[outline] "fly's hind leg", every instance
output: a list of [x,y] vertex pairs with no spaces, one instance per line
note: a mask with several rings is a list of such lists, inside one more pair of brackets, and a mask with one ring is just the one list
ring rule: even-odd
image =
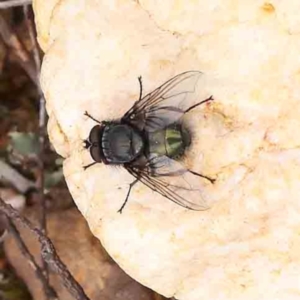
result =
[[191,170],[187,170],[194,175],[205,179],[209,181],[213,184],[215,183],[216,179],[211,178],[207,176],[200,174]]
[[215,100],[214,99],[212,95],[210,97],[200,102],[193,105],[186,110],[185,109],[184,114],[192,110],[198,106],[199,106],[207,102]]
[[[212,95],[211,96],[204,100],[200,102],[193,105],[186,110],[185,109],[184,114],[192,110],[198,106],[207,102],[215,100],[214,99]],[[209,181],[210,181],[213,185],[216,180],[216,179],[211,178],[207,176],[200,174],[191,170],[187,170],[194,175],[205,179]]]

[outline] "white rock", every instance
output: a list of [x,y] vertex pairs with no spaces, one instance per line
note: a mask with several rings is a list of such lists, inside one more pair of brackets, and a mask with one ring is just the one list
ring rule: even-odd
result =
[[[300,74],[299,3],[295,0],[265,2],[258,0],[235,1],[149,0],[136,1],[124,0],[53,0],[49,1],[35,0],[35,7],[40,43],[46,52],[42,73],[42,83],[50,116],[49,133],[56,150],[65,157],[64,171],[68,185],[78,207],[87,220],[92,231],[101,241],[109,253],[126,272],[141,283],[166,296],[174,296],[180,300],[233,299],[251,300],[278,299],[298,299],[300,291],[300,148]],[[128,185],[133,179],[125,170],[101,165],[83,171],[82,167],[91,161],[89,153],[83,149],[82,143],[95,123],[83,116],[85,109],[100,120],[108,120],[121,117],[131,106],[139,94],[137,77],[142,74],[145,92],[149,92],[174,75],[190,69],[201,70],[204,74],[199,93],[214,95],[215,101],[210,107],[198,108],[189,119],[196,137],[187,157],[188,164],[205,174],[218,178],[216,184],[206,190],[218,201],[210,210],[203,212],[188,211],[167,200],[140,184],[133,189],[129,203],[121,216],[117,212],[127,193]]]

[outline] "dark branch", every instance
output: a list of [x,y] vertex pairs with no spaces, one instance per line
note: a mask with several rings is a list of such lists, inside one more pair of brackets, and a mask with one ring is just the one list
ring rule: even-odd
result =
[[30,221],[19,214],[11,205],[7,204],[0,198],[0,210],[15,222],[19,222],[23,226],[31,231],[38,239],[41,245],[43,259],[48,263],[49,267],[59,275],[64,285],[72,295],[75,299],[80,300],[90,300],[89,299],[80,285],[74,278],[69,271],[56,252],[54,246],[49,238],[43,234],[41,230],[33,226],[33,225]]
[[[26,19],[26,25],[28,29],[29,35],[33,49],[32,48],[34,60],[36,68],[36,72],[38,75],[40,74],[41,60],[38,48],[38,44],[37,43],[35,25],[34,27],[33,21],[30,17],[30,12],[28,4],[23,7],[24,14]],[[41,90],[42,89],[39,89],[39,93]]]
[[58,299],[57,293],[55,291],[49,284],[47,279],[45,277],[42,270],[36,262],[34,257],[29,251],[27,247],[22,239],[18,230],[10,219],[7,216],[6,220],[7,218],[8,227],[9,231],[15,240],[20,250],[23,255],[27,260],[28,263],[32,268],[34,270],[37,277],[41,282],[46,295],[49,299]]
[[[40,84],[39,79],[40,75],[41,61],[36,38],[36,34],[33,22],[30,16],[30,11],[28,6],[23,6],[23,13],[24,11],[26,25],[29,33],[30,39],[32,45],[35,69],[37,81],[36,84],[39,96],[40,101],[39,112],[39,150],[38,163],[39,167],[38,180],[39,199],[40,207],[40,219],[39,221],[41,229],[46,236],[47,232],[46,215],[46,210],[44,192],[44,159],[46,132],[46,116],[45,101],[43,93]],[[42,261],[45,272],[46,277],[48,280],[48,272],[47,265]]]
[[12,50],[14,55],[16,56],[18,60],[20,65],[35,84],[35,85],[39,85],[37,76],[35,68],[34,68],[31,60],[27,50],[25,48],[17,36],[13,31],[9,25],[7,23],[4,18],[0,12],[0,35],[7,46],[7,47]]

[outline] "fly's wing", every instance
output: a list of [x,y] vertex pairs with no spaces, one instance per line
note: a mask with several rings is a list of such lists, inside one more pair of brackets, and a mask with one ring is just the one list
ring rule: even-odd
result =
[[123,116],[122,121],[130,123],[141,129],[145,129],[147,131],[155,131],[164,128],[168,125],[178,120],[185,112],[189,107],[204,99],[197,99],[195,92],[196,86],[199,79],[202,75],[202,73],[198,71],[189,71],[180,74],[174,77],[135,103],[129,111]]
[[165,156],[160,156],[149,159],[148,162],[143,166],[125,166],[128,172],[151,189],[179,205],[188,209],[200,211],[209,209],[213,202],[209,195],[204,192],[206,187],[211,184],[207,179],[196,176],[183,167],[180,163]]

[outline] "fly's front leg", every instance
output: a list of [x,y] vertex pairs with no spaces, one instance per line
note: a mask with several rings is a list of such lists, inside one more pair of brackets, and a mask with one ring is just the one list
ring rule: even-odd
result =
[[142,83],[142,77],[140,76],[139,75],[138,79],[140,87],[140,91],[139,100],[138,100],[139,102],[142,98],[142,92],[143,88]]
[[85,111],[84,115],[88,117],[97,123],[101,124],[103,123],[99,121],[92,116],[86,111]]
[[83,167],[84,171],[85,170],[98,163],[96,162],[94,162],[90,164]]

